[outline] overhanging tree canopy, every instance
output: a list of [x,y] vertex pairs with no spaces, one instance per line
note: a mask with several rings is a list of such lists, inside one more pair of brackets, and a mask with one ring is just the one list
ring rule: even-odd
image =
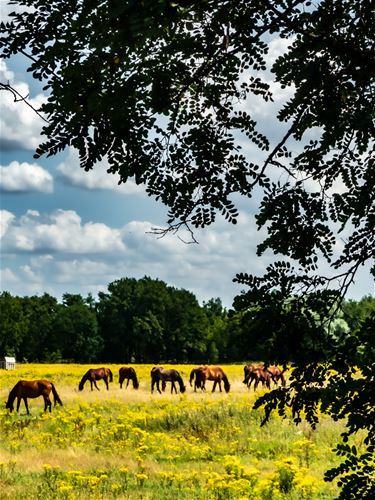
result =
[[[258,249],[259,254],[269,249],[294,261],[275,263],[262,279],[241,273],[236,279],[250,290],[235,300],[236,308],[245,309],[252,304],[270,327],[268,342],[270,359],[285,363],[291,351],[297,354],[294,386],[288,391],[278,393],[278,403],[270,397],[269,407],[292,405],[299,420],[299,409],[309,407],[308,417],[314,424],[316,404],[324,396],[314,389],[323,387],[329,365],[322,369],[313,358],[329,358],[333,364],[340,362],[346,383],[350,380],[349,357],[352,352],[343,340],[333,338],[324,320],[330,315],[339,295],[344,295],[359,267],[373,258],[375,237],[374,94],[373,36],[375,25],[371,0],[324,0],[318,3],[288,0],[179,0],[172,2],[168,0],[20,0],[12,3],[34,8],[28,13],[12,15],[12,22],[2,26],[0,45],[2,58],[21,52],[30,59],[30,72],[44,83],[50,98],[40,109],[49,123],[43,128],[46,139],[35,155],[53,155],[70,145],[78,149],[82,168],[88,170],[106,156],[112,173],[118,172],[123,183],[130,177],[146,185],[147,192],[170,207],[169,227],[203,227],[213,223],[218,212],[235,224],[238,213],[233,198],[237,193],[250,198],[259,187],[264,193],[256,219],[259,227],[267,227],[268,235]],[[289,47],[272,66],[274,82],[289,89],[290,95],[275,116],[282,132],[277,140],[262,133],[246,103],[255,97],[272,100],[271,87],[266,79],[268,43],[275,36],[289,41]],[[317,275],[319,257],[326,259],[341,279],[329,292],[333,277]],[[243,138],[258,151],[248,158],[240,147]],[[337,254],[338,239],[343,250]]]
[[[309,2],[291,1],[158,1],[21,0],[13,3],[34,8],[27,14],[14,14],[12,24],[2,25],[1,48],[3,58],[20,52],[30,59],[30,70],[34,77],[44,82],[50,99],[40,109],[49,121],[43,131],[47,140],[38,148],[36,156],[53,155],[70,145],[78,149],[82,168],[89,170],[106,155],[111,172],[119,172],[121,183],[133,176],[137,183],[144,183],[149,194],[163,201],[170,209],[169,224],[203,227],[213,222],[218,212],[235,224],[238,213],[232,198],[236,192],[251,198],[255,187],[262,187],[264,195],[257,218],[258,226],[267,226],[268,236],[259,248],[259,254],[268,248],[294,259],[308,270],[315,270],[318,254],[331,260],[338,232],[351,228],[342,252],[332,263],[333,267],[349,266],[341,284],[346,289],[359,266],[371,258],[374,246],[374,170],[372,153],[374,126],[373,66],[372,57],[374,24],[370,1],[323,1],[313,8]],[[257,129],[257,124],[245,104],[254,95],[273,100],[269,84],[264,78],[270,36],[286,38],[291,44],[286,53],[278,58],[272,68],[275,82],[293,89],[292,96],[279,111],[276,119],[286,124],[284,133],[277,144]],[[256,161],[246,156],[239,145],[241,136],[260,150]],[[283,183],[272,173],[275,167],[287,174]],[[304,147],[289,149],[290,139],[301,141]],[[317,139],[304,142],[304,138],[312,128]],[[340,191],[331,191],[334,183],[340,183]],[[306,182],[313,182],[315,189],[305,189]]]

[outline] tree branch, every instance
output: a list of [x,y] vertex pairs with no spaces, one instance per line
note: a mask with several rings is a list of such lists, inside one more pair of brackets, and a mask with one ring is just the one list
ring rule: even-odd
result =
[[28,101],[29,95],[23,96],[13,87],[9,84],[9,82],[5,84],[5,83],[0,82],[0,90],[3,90],[8,91],[12,94],[14,98],[14,102],[23,102],[33,110],[41,119],[47,123],[49,123],[47,119],[32,105]]

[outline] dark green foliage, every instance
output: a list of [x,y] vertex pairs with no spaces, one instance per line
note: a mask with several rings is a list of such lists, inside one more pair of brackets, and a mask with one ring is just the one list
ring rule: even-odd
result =
[[146,277],[140,280],[129,278],[118,280],[108,285],[108,293],[99,293],[98,313],[99,323],[105,343],[104,358],[115,362],[148,362],[155,363],[161,361],[197,361],[206,359],[207,329],[207,319],[195,296],[190,292],[169,287],[164,282]]

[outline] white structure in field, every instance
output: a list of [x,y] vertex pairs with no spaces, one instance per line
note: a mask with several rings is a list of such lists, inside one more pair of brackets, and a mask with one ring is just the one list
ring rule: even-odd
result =
[[12,370],[16,369],[16,361],[15,357],[3,356],[5,357],[0,357],[0,368],[3,369],[8,370]]

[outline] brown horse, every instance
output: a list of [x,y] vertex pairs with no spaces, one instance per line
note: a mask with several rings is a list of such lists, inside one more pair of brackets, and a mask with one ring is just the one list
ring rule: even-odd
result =
[[180,374],[177,370],[173,369],[165,369],[161,367],[153,367],[151,371],[151,392],[153,393],[155,385],[156,384],[157,391],[161,394],[160,385],[160,380],[162,383],[162,390],[164,391],[166,387],[166,382],[171,382],[171,394],[174,390],[177,394],[177,390],[175,382],[178,382],[180,388],[180,392],[183,393],[187,390],[183,382],[182,378]]
[[250,389],[252,383],[254,380],[254,391],[256,390],[260,382],[270,390],[271,375],[263,364],[255,365],[250,364],[244,366],[244,374],[245,376],[243,382]]
[[88,379],[90,382],[92,392],[93,388],[93,384],[97,390],[100,390],[97,385],[95,381],[103,379],[106,385],[107,390],[109,389],[108,378],[111,383],[113,380],[113,375],[110,369],[102,367],[103,368],[92,368],[87,371],[82,378],[79,384],[79,390],[82,391],[85,383]]
[[139,388],[139,384],[137,376],[135,371],[134,368],[130,367],[121,367],[119,370],[119,380],[120,388],[122,388],[122,385],[125,379],[127,379],[126,389],[128,386],[131,379],[132,381],[134,390]]
[[200,390],[205,391],[205,380],[203,380],[203,372],[204,366],[200,366],[192,369],[190,373],[190,375],[189,382],[191,387],[193,385],[192,383],[194,379],[194,390],[195,393],[197,389],[202,389]]
[[51,412],[52,403],[49,397],[51,390],[54,398],[54,406],[58,403],[62,406],[63,404],[57,392],[53,383],[47,380],[42,379],[40,380],[31,380],[33,381],[22,380],[18,381],[16,385],[11,390],[5,407],[12,412],[14,408],[14,401],[17,397],[17,413],[19,409],[22,398],[26,408],[27,414],[30,414],[27,401],[28,398],[36,398],[42,396],[44,400],[44,411],[48,410]]
[[278,385],[279,380],[283,388],[284,386],[285,388],[286,382],[284,375],[284,371],[286,370],[281,370],[279,367],[275,366],[269,366],[268,365],[267,370],[270,374],[271,378],[276,386],[277,385]]
[[218,384],[220,392],[222,392],[221,382],[223,382],[225,391],[227,394],[230,390],[230,384],[226,375],[221,367],[214,366],[214,367],[202,366],[195,369],[195,384],[203,390],[205,390],[205,384],[206,380],[214,381],[212,392],[214,392]]
[[283,370],[276,366],[267,366],[263,364],[255,365],[250,364],[244,366],[244,378],[243,383],[247,385],[249,389],[254,380],[254,390],[258,385],[261,381],[264,387],[265,384],[270,389],[270,383],[269,376],[276,386],[279,381],[284,388],[286,383]]

